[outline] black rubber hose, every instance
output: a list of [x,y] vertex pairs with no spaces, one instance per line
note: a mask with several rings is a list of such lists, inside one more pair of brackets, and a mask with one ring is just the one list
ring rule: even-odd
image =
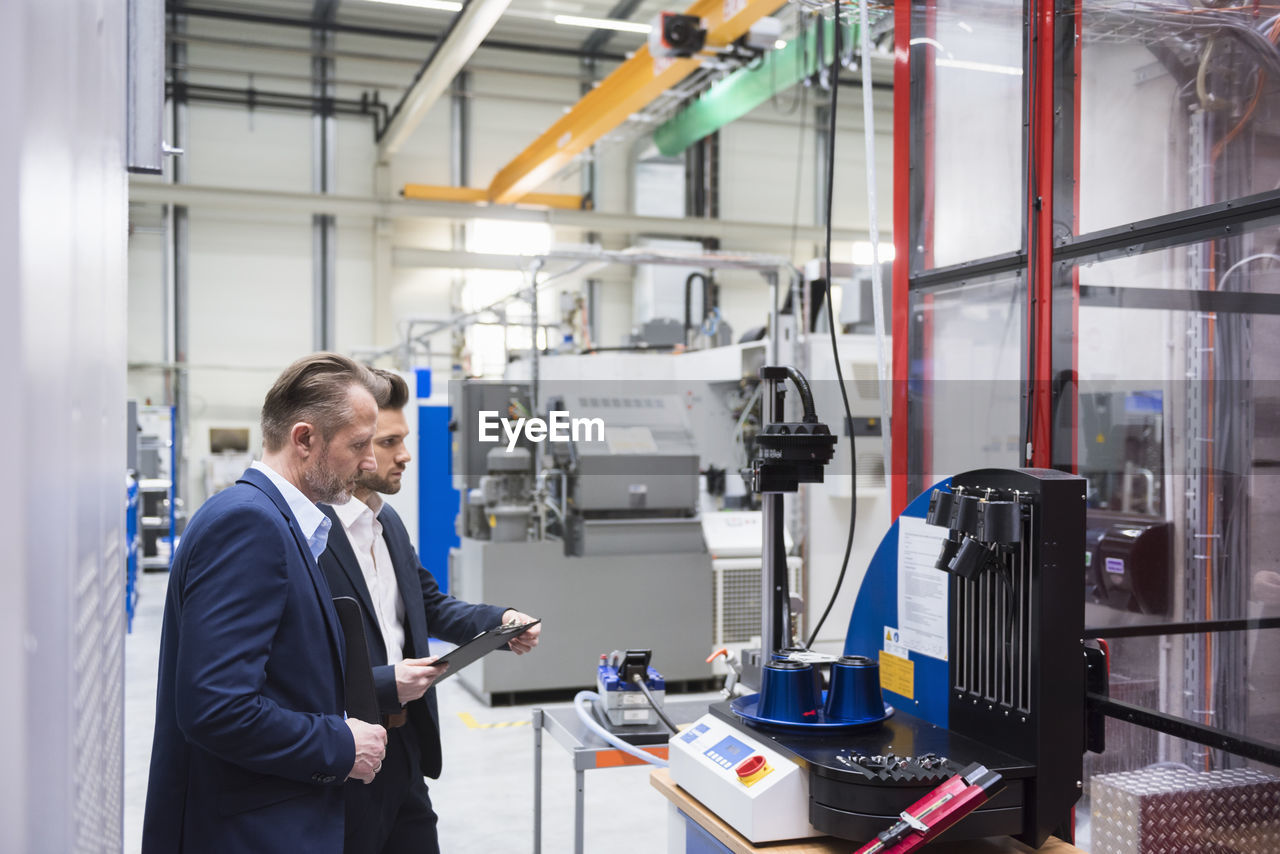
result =
[[684,342],[687,346],[689,342],[689,332],[692,327],[691,320],[691,290],[694,279],[698,278],[703,281],[704,293],[704,313],[706,308],[705,294],[706,284],[708,280],[706,275],[700,272],[693,272],[686,278],[684,294]]
[[[827,275],[827,290],[826,307],[832,352],[845,415],[847,423],[852,424],[852,416],[839,355],[835,321],[830,294],[832,265],[831,256],[835,158],[836,113],[839,77],[840,29],[840,3],[835,3],[834,11],[835,58],[832,63],[833,77],[830,98],[825,207],[825,239],[824,253]],[[857,522],[856,437],[853,430],[849,430],[851,495],[848,533],[840,570],[831,597],[808,639],[806,647],[811,648],[833,607],[845,578],[853,544]]]
[[637,685],[640,689],[657,715],[667,728],[669,728],[673,734],[678,732],[678,728],[657,704],[656,700],[645,683],[643,678],[638,672],[632,675],[632,682]]
[[803,419],[804,423],[816,423],[818,419],[810,386],[805,377],[794,367],[787,367],[786,370],[789,378],[796,387],[801,399],[804,412]]

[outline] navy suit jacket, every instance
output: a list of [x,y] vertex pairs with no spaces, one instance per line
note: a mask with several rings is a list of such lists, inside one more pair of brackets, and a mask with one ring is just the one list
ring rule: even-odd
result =
[[236,484],[210,498],[191,519],[174,557],[166,600],[161,644],[155,726],[142,844],[144,854],[183,852],[342,852],[344,818],[342,784],[354,764],[354,741],[343,717],[343,641],[330,591],[283,496],[263,473],[250,468]]
[[[506,608],[464,602],[441,592],[433,575],[422,567],[403,522],[392,507],[384,505],[378,516],[405,608],[405,659],[429,656],[428,638],[432,636],[454,643],[462,643],[499,624]],[[377,622],[371,596],[355,554],[335,511],[327,505],[319,505],[333,522],[326,551],[321,555],[319,563],[335,596],[349,596],[358,600],[362,610],[379,704],[385,714],[399,712],[402,708],[398,700],[393,665],[389,665],[385,644]],[[436,696],[433,686],[422,699],[408,704],[409,722],[416,730],[421,750],[421,766],[425,776],[439,777],[442,762]]]

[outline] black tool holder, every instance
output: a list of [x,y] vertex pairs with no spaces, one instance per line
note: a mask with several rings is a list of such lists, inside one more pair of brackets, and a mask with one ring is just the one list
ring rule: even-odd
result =
[[[758,372],[762,382],[763,427],[756,437],[756,453],[752,467],[751,489],[762,497],[762,605],[761,664],[768,663],[777,649],[791,645],[790,596],[783,528],[783,494],[796,492],[800,483],[822,483],[824,466],[832,459],[837,439],[825,424],[818,421],[808,381],[795,368],[766,366]],[[785,384],[788,379],[794,384],[801,399],[804,414],[799,422],[785,422]]]
[[935,565],[951,575],[949,617],[949,730],[1025,761],[1032,772],[1010,786],[1022,788],[1022,819],[1019,831],[1005,830],[1038,847],[1053,832],[1069,834],[1069,813],[1080,795],[1085,744],[1083,705],[1085,672],[1082,641],[1084,602],[1085,479],[1050,469],[982,469],[952,476],[950,492],[934,491],[926,521],[950,531]]

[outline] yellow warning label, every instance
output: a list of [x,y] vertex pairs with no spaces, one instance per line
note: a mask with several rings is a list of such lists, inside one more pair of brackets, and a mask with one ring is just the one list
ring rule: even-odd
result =
[[914,662],[882,650],[879,653],[880,675],[881,685],[883,689],[900,695],[908,699],[914,699]]

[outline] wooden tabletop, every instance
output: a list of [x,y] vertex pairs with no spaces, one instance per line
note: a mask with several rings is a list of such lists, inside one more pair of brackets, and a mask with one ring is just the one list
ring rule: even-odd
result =
[[[673,782],[667,769],[655,767],[650,776],[651,785],[660,792],[734,854],[851,854],[860,846],[856,843],[829,837],[777,842],[754,845]],[[1042,854],[1086,854],[1081,850],[1052,836],[1040,849],[1033,849],[1009,837],[937,843],[928,847],[929,854],[1028,854],[1036,850]]]

